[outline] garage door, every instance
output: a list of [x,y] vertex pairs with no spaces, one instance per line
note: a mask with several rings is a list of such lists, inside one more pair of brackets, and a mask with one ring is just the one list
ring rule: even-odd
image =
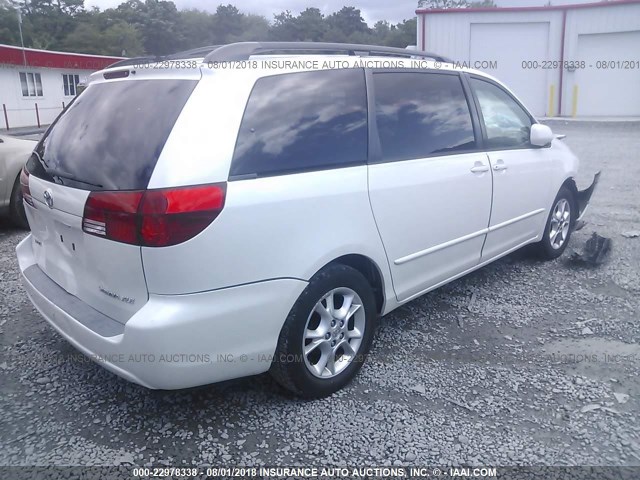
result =
[[635,68],[620,68],[626,66],[613,64],[608,69],[598,69],[598,62],[613,62],[638,61],[640,49],[640,31],[627,32],[578,35],[578,52],[576,60],[585,61],[586,69],[574,72],[578,89],[571,93],[577,97],[574,101],[577,116],[640,116],[640,69],[636,62]]
[[544,116],[549,103],[546,82],[546,70],[540,69],[522,69],[522,62],[535,60],[539,62],[548,59],[549,31],[549,24],[542,22],[537,23],[481,23],[471,24],[471,36],[470,53],[471,67],[477,61],[498,61],[498,70],[487,70],[486,72],[504,82],[532,112],[535,116]]

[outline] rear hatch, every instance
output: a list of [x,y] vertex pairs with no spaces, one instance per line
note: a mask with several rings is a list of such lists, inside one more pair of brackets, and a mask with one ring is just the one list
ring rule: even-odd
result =
[[98,222],[83,220],[88,198],[97,194],[105,196],[146,189],[163,147],[181,111],[197,83],[197,78],[152,78],[137,78],[93,82],[56,121],[41,140],[27,164],[28,179],[23,177],[26,208],[36,260],[41,270],[58,285],[105,315],[124,323],[147,302],[148,296],[141,256],[141,247],[133,242],[114,241],[105,237],[104,227]]

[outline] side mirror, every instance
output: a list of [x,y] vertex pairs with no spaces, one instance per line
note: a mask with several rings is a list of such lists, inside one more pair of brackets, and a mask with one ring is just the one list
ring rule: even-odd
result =
[[530,132],[530,143],[535,146],[542,147],[548,146],[554,138],[553,132],[548,126],[540,124],[532,124]]

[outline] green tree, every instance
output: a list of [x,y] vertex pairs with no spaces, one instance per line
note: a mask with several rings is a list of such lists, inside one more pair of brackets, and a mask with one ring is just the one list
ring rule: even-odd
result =
[[465,8],[471,7],[476,8],[480,7],[487,8],[487,7],[498,8],[494,0],[419,0],[418,4],[418,8],[433,9]]
[[[367,43],[404,47],[415,44],[416,18],[394,24],[381,20],[370,29],[363,19],[359,9],[347,6],[325,17],[319,8],[309,7],[296,16],[289,11],[275,15],[271,23],[262,16],[242,13],[232,4],[219,5],[214,13],[198,10],[178,10],[172,0],[126,0],[116,7],[103,10],[97,8],[85,9],[82,0],[0,0],[0,43],[19,44],[18,26],[16,8],[22,12],[25,46],[48,49],[56,49],[108,55],[164,55],[202,46],[241,41],[275,40],[280,41],[317,41]],[[422,0],[421,5],[444,7],[467,5],[467,0]],[[487,7],[493,4],[493,0],[477,0]]]
[[88,23],[79,23],[73,31],[67,35],[63,42],[62,46],[63,50],[91,54],[102,54],[104,45],[103,42],[103,33],[94,25]]
[[301,40],[296,19],[289,10],[287,10],[274,16],[274,21],[270,28],[269,35],[270,39],[277,41],[297,41]]
[[144,47],[139,33],[135,27],[122,21],[119,21],[106,28],[102,34],[103,46],[100,53],[104,55],[125,56],[132,57],[144,55]]
[[119,5],[114,9],[111,9],[106,11],[110,17],[120,19],[134,25],[144,25],[146,10],[145,3],[141,0],[127,0]]
[[179,13],[179,20],[178,27],[182,35],[183,43],[181,48],[190,49],[208,45],[216,44],[214,29],[214,16],[206,12],[198,10],[184,10]]
[[497,6],[494,1],[495,0],[482,0],[480,1],[471,1],[469,5],[470,7],[477,8],[481,7],[482,8],[497,8]]
[[391,30],[391,26],[389,22],[385,20],[380,20],[375,23],[373,29],[373,33],[377,39],[382,40],[386,38],[389,34]]
[[419,0],[418,4],[418,8],[429,9],[439,9],[462,8],[466,8],[469,6],[469,2],[466,0]]
[[18,44],[19,42],[18,20],[17,11],[11,7],[7,1],[2,0],[0,3],[0,43],[9,44]]
[[417,26],[417,18],[409,19],[397,24],[397,25],[392,26],[389,33],[385,39],[385,45],[396,47],[405,48],[410,45],[415,45],[417,40],[416,38]]
[[297,27],[299,37],[303,37],[302,40],[307,41],[321,41],[324,36],[326,28],[325,20],[324,16],[318,8],[312,8],[308,8],[301,12],[295,20],[295,23]]
[[64,50],[103,55],[124,56],[139,56],[144,53],[144,49],[139,32],[131,25],[121,20],[106,19],[101,13],[97,12],[92,14],[77,25],[75,29],[66,37],[63,46]]
[[73,30],[75,26],[75,17],[84,12],[83,0],[12,0],[11,4],[15,7],[20,9],[23,17],[23,23],[22,27],[25,45],[38,48],[58,49],[62,47],[65,38],[69,31]]
[[155,55],[164,55],[172,53],[179,49],[184,42],[182,32],[178,29],[179,17],[177,9],[175,5],[172,1],[160,0],[146,0],[143,11],[144,13],[144,21],[138,26],[143,38],[143,42],[146,52]]
[[219,44],[228,43],[231,38],[237,38],[242,34],[244,25],[243,19],[244,15],[240,13],[236,6],[230,5],[219,5],[216,10],[213,21],[214,37],[215,43]]
[[369,33],[369,28],[362,18],[360,10],[353,7],[344,7],[339,11],[334,13],[327,17],[327,22],[329,29],[336,32],[341,32],[346,37],[348,37],[354,33]]
[[240,41],[263,41],[269,37],[269,30],[270,26],[269,23],[265,17],[258,15],[248,14],[243,16],[242,21],[242,31],[240,35],[235,36],[231,35],[228,39],[233,42]]

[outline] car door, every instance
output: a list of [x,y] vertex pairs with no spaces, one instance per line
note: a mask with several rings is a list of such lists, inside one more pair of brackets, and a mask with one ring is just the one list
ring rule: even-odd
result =
[[492,180],[487,155],[478,149],[479,126],[474,124],[460,76],[455,72],[378,71],[369,76],[371,120],[373,130],[369,170],[369,192],[372,209],[388,258],[395,292],[399,301],[406,301],[478,264],[489,221],[492,189]]
[[6,207],[10,205],[11,197],[16,179],[37,142],[34,141],[1,136],[0,139],[0,207]]
[[534,120],[512,95],[498,84],[483,78],[471,76],[470,85],[476,98],[484,136],[484,141],[491,165],[493,176],[493,200],[488,234],[482,253],[483,261],[512,250],[532,241],[542,232],[549,207],[546,203],[550,194],[551,183],[549,179],[553,178],[553,167],[548,148],[534,147],[530,142],[530,129]]

